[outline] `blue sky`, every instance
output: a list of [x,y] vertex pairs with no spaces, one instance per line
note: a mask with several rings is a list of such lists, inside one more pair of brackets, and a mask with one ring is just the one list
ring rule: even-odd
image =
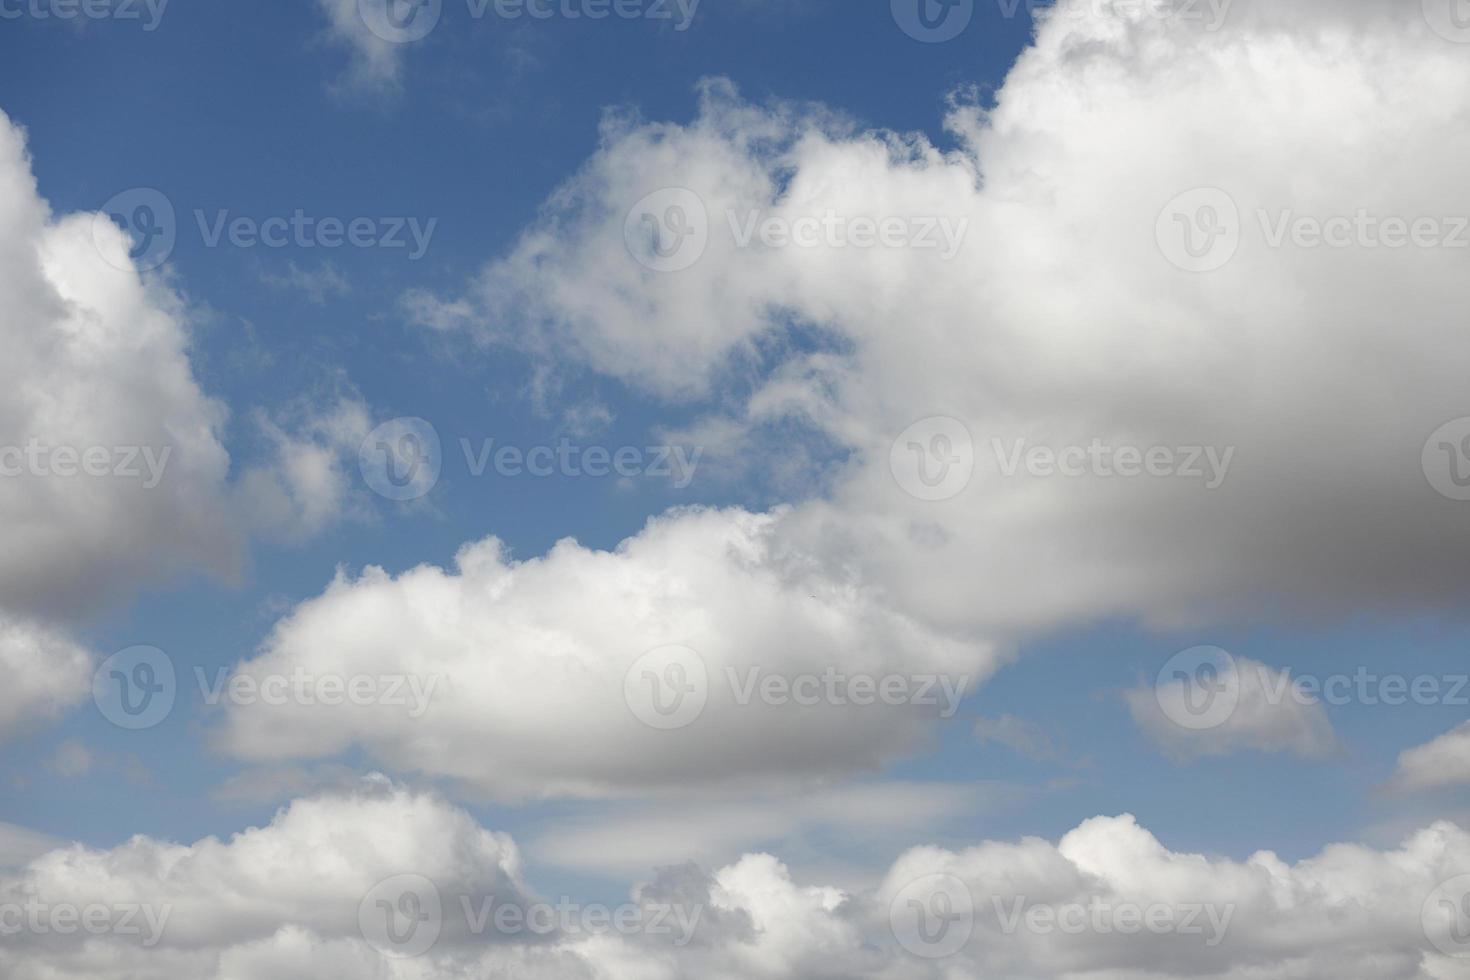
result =
[[[954,41],[917,43],[883,2],[704,0],[692,22],[474,19],[454,0],[424,41],[388,48],[397,75],[354,76],[355,43],[330,29],[329,3],[189,4],[174,0],[151,32],[134,21],[0,20],[0,108],[23,133],[32,174],[53,215],[94,212],[125,190],[156,188],[175,209],[177,244],[148,287],[176,296],[194,384],[229,412],[214,434],[227,452],[230,508],[279,462],[271,432],[309,433],[345,484],[320,521],[281,532],[240,521],[239,569],[214,576],[192,561],[168,574],[122,574],[100,593],[35,608],[97,661],[136,644],[165,650],[181,672],[178,706],[155,728],[122,732],[87,699],[0,744],[0,822],[107,851],[135,835],[186,843],[269,824],[283,805],[377,771],[443,797],[528,850],[528,880],[541,890],[615,902],[629,887],[624,869],[568,856],[573,831],[655,811],[782,814],[689,858],[717,862],[768,849],[811,880],[876,878],[913,846],[1061,838],[1089,818],[1130,813],[1172,850],[1242,861],[1263,848],[1299,862],[1337,841],[1390,850],[1416,829],[1470,815],[1466,780],[1410,790],[1400,756],[1462,726],[1470,690],[1448,703],[1297,705],[1195,740],[1140,718],[1170,657],[1195,646],[1224,647],[1246,671],[1450,678],[1467,673],[1460,595],[1465,512],[1424,484],[1419,440],[1466,408],[1453,383],[1464,343],[1452,333],[1455,265],[1373,266],[1374,253],[1262,255],[1248,234],[1225,271],[1184,275],[1160,259],[1152,239],[1156,209],[1190,187],[1227,187],[1247,207],[1453,214],[1464,197],[1343,173],[1330,163],[1359,143],[1324,120],[1386,111],[1311,49],[1315,30],[1364,30],[1355,5],[1286,22],[1242,0],[1226,36],[1243,51],[1308,37],[1294,55],[1341,89],[1339,104],[1285,105],[1243,136],[1228,92],[1109,30],[1079,40],[984,2]],[[668,786],[641,759],[613,792],[526,794],[491,775],[457,780],[436,753],[472,755],[489,730],[358,731],[340,752],[310,749],[337,736],[305,716],[281,722],[301,750],[275,761],[251,757],[252,720],[236,730],[200,698],[192,673],[327,654],[309,642],[354,640],[348,612],[308,636],[289,616],[324,593],[335,575],[452,565],[462,546],[496,535],[516,560],[538,559],[567,537],[596,552],[615,548],[654,518],[705,507],[776,516],[773,535],[822,571],[779,580],[832,607],[826,620],[782,610],[772,630],[824,630],[859,663],[963,663],[988,677],[949,720],[859,735],[833,759],[750,786]],[[887,202],[952,201],[988,241],[971,274],[932,266],[850,269],[848,285],[774,264],[707,283],[710,257],[686,277],[605,270],[598,237],[632,204],[625,187],[694,186],[709,204],[754,173],[781,187]],[[898,498],[886,471],[887,444],[913,418],[965,417],[982,457],[990,432],[1238,445],[1240,475],[1217,496],[1165,486],[1130,499],[1098,480],[1087,495],[1053,483],[974,511]],[[685,487],[665,478],[474,475],[460,441],[516,446],[701,447],[701,466]],[[429,420],[443,443],[443,470],[430,493],[401,505],[375,496],[357,461],[362,433],[313,428],[334,404],[359,406],[367,428],[401,418]],[[211,246],[200,221],[292,215],[409,220],[431,230],[420,258],[403,249]],[[554,617],[524,613],[553,651],[581,641],[565,623],[600,622],[601,582],[573,556],[545,573],[566,589]],[[799,791],[825,800],[857,787],[901,813],[874,828],[789,814]],[[1286,181],[1251,153],[1295,112],[1324,157]],[[1387,280],[1420,332],[1384,340],[1357,282]],[[651,544],[649,564],[677,580],[714,545]],[[486,608],[480,642],[497,628],[489,590],[423,633],[450,632]],[[292,789],[230,797],[221,788],[289,770],[301,776]],[[1416,22],[1402,30],[1404,51],[1464,57]],[[688,615],[738,647],[740,609]],[[1417,116],[1402,123],[1405,159],[1432,143],[1435,125]],[[1167,124],[1190,98],[1209,108],[1175,142]],[[528,721],[526,754],[570,749]],[[778,769],[768,745],[738,764]],[[1324,439],[1362,434],[1337,456]],[[914,783],[934,796],[900,805]]]

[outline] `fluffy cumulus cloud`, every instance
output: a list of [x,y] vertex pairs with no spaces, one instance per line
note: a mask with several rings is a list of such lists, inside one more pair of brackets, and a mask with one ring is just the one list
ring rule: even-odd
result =
[[[609,553],[563,541],[542,558],[514,562],[495,538],[463,548],[452,571],[426,565],[395,576],[375,567],[337,580],[278,624],[257,657],[239,666],[231,683],[262,696],[231,699],[217,736],[234,755],[259,762],[280,762],[364,747],[386,766],[453,778],[499,796],[616,794],[723,783],[753,785],[869,770],[917,746],[929,722],[958,710],[961,701],[998,663],[994,651],[924,627],[888,606],[881,595],[786,546],[776,531],[780,518],[734,510],[694,510],[659,519]],[[323,678],[342,688],[328,705],[316,693]]]
[[[1424,471],[1426,441],[1445,423],[1470,414],[1461,388],[1470,350],[1461,315],[1470,287],[1462,273],[1470,193],[1458,173],[1470,152],[1470,61],[1427,23],[1420,0],[1380,5],[1236,3],[1219,31],[1151,5],[1063,0],[987,107],[955,93],[942,146],[920,135],[872,131],[817,106],[749,103],[723,80],[704,84],[695,120],[680,125],[609,114],[596,155],[547,202],[545,217],[461,294],[409,297],[411,313],[427,326],[564,356],[666,398],[708,407],[697,434],[713,448],[767,461],[792,443],[793,427],[847,455],[849,466],[780,520],[782,534],[822,560],[856,569],[902,607],[935,624],[996,634],[1114,615],[1173,625],[1244,612],[1256,618],[1332,608],[1448,606],[1467,579],[1463,504],[1436,492]],[[1309,228],[1344,217],[1352,247],[1314,246]],[[1422,217],[1419,243],[1384,244]],[[1431,467],[1453,465],[1434,447]]]
[[238,558],[222,500],[230,460],[219,439],[225,410],[204,394],[192,376],[180,299],[156,281],[144,281],[129,258],[129,241],[121,229],[91,214],[53,215],[38,194],[20,129],[0,116],[0,293],[6,297],[0,316],[6,356],[0,364],[0,519],[0,594],[7,609],[50,615],[84,610],[98,601],[131,594],[137,583],[195,569],[228,570]]
[[1426,744],[1409,749],[1400,754],[1395,782],[1405,789],[1421,790],[1470,785],[1470,721]]
[[[21,128],[0,112],[0,315],[0,575],[0,662],[16,680],[0,696],[0,738],[86,696],[86,656],[55,623],[74,623],[102,607],[129,599],[141,588],[192,572],[230,578],[241,568],[245,538],[255,532],[296,539],[316,532],[354,510],[345,469],[369,427],[366,407],[353,396],[324,411],[304,410],[281,422],[261,416],[269,451],[240,480],[230,480],[231,459],[222,441],[229,412],[203,391],[191,371],[187,308],[165,275],[139,270],[128,235],[106,216],[89,213],[55,215],[38,192]],[[147,200],[123,197],[111,206],[129,215]]]
[[[343,976],[409,980],[502,976],[525,980],[802,980],[827,977],[920,978],[996,975],[1033,978],[1260,977],[1440,980],[1470,976],[1438,912],[1444,884],[1470,867],[1470,837],[1450,824],[1435,825],[1387,853],[1345,844],[1293,865],[1266,851],[1241,862],[1171,851],[1129,817],[1091,819],[1058,841],[987,842],[959,852],[920,847],[902,856],[881,879],[850,889],[800,882],[775,856],[751,853],[708,873],[691,864],[668,867],[631,889],[626,903],[596,905],[536,895],[525,885],[515,844],[439,799],[376,780],[354,790],[296,801],[262,828],[184,846],[139,837],[106,852],[78,846],[53,850],[0,877],[0,905],[8,939],[0,949],[0,968],[18,980],[169,980],[184,975],[217,980]],[[54,927],[69,921],[93,923],[67,932]]]
[[25,731],[33,725],[51,720],[86,697],[91,679],[92,656],[65,635],[39,623],[17,619],[0,612],[0,674],[6,681],[0,688],[0,743]]

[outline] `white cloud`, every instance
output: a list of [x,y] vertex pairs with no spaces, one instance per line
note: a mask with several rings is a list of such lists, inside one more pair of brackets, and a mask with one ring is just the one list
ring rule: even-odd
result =
[[[357,744],[386,766],[451,778],[499,797],[617,795],[636,792],[672,792],[717,784],[760,786],[869,770],[914,750],[946,705],[974,689],[998,664],[992,650],[926,629],[885,606],[882,597],[784,547],[776,531],[779,518],[737,511],[689,510],[654,521],[611,553],[589,550],[568,539],[542,558],[513,562],[495,538],[464,547],[452,571],[424,565],[396,576],[372,567],[354,579],[342,573],[321,596],[300,605],[279,623],[257,657],[237,667],[236,677],[259,680],[300,671],[311,677],[407,677],[399,704],[322,706],[297,699],[231,707],[223,717],[218,739],[233,755],[261,763],[335,755]],[[707,706],[683,731],[656,730],[636,716],[627,695],[628,672],[647,652],[672,645],[694,650],[706,681]],[[823,677],[830,670],[841,685],[830,702],[824,681],[814,705],[767,703],[760,693],[769,678]],[[846,680],[913,679],[905,698],[876,702]],[[414,706],[413,685],[430,700]]]
[[[191,373],[180,299],[155,279],[145,280],[132,268],[123,231],[89,213],[54,217],[37,194],[21,130],[0,116],[0,292],[0,335],[7,354],[0,362],[0,439],[8,472],[0,482],[0,588],[4,609],[49,616],[88,610],[99,602],[130,597],[140,584],[198,570],[228,573],[238,565],[240,542],[229,521],[222,494],[230,460],[219,440],[226,411],[202,392]],[[107,475],[88,475],[61,453],[105,452]]]
[[136,595],[139,590],[193,573],[233,580],[242,568],[248,532],[262,530],[294,538],[316,532],[352,510],[346,460],[354,435],[368,430],[365,407],[353,399],[321,412],[303,412],[290,428],[268,427],[275,455],[249,472],[242,485],[229,483],[231,460],[222,442],[228,411],[203,391],[191,371],[186,303],[169,287],[167,274],[141,274],[129,254],[132,246],[124,231],[104,216],[85,213],[54,215],[39,194],[21,129],[0,112],[0,324],[0,569],[0,665],[12,679],[0,694],[0,739],[87,697],[88,657],[57,623],[73,624]]
[[0,611],[0,674],[5,680],[0,686],[0,744],[38,725],[55,720],[62,713],[84,700],[89,695],[93,664],[93,656],[62,633],[38,623],[19,619]]
[[[349,67],[343,81],[350,88],[365,90],[396,89],[400,83],[403,67],[403,46],[381,37],[370,29],[360,12],[361,0],[315,0],[328,21],[329,35],[333,41],[347,48],[350,53]],[[392,0],[386,0],[378,6],[384,6]]]
[[[852,453],[849,469],[782,520],[782,535],[816,558],[851,569],[922,621],[994,637],[1112,616],[1177,627],[1225,617],[1263,619],[1329,610],[1451,608],[1470,576],[1461,507],[1431,490],[1419,461],[1426,438],[1446,421],[1467,414],[1461,388],[1470,359],[1461,313],[1470,297],[1458,249],[1269,248],[1258,215],[1470,215],[1470,197],[1457,162],[1470,158],[1470,69],[1461,50],[1428,30],[1418,0],[1379,5],[1237,3],[1219,33],[1130,4],[1113,14],[1074,16],[1095,5],[1076,0],[1043,26],[985,112],[960,93],[946,120],[957,150],[943,151],[921,136],[863,130],[820,108],[744,102],[726,81],[705,84],[696,120],[684,126],[610,114],[594,157],[547,202],[545,216],[461,295],[408,299],[425,324],[576,361],[671,400],[692,400],[710,413],[700,432],[730,434],[723,446],[776,471],[798,425]],[[728,223],[756,208],[773,217],[943,218],[969,229],[955,258],[914,248],[738,248]],[[1205,479],[1007,476],[1003,458],[1021,438],[1033,446],[1210,447],[1233,460],[1222,486],[1209,491]],[[1241,212],[1243,239],[1232,263],[1209,275],[1176,269],[1155,240],[1157,218],[1175,196],[1199,187],[1226,188]],[[955,498],[932,504],[905,495],[890,472],[890,451],[900,432],[930,415],[963,419],[975,443],[973,479]],[[623,232],[635,202],[670,186],[696,191],[710,217],[704,255],[682,272],[651,272],[629,256]],[[742,397],[751,374],[767,382]]]
[[367,513],[367,505],[354,493],[359,447],[372,428],[368,407],[358,397],[340,397],[330,407],[302,409],[283,424],[261,412],[255,419],[272,447],[271,457],[242,474],[237,490],[252,527],[263,533],[286,539],[307,539],[349,514]]
[[1163,679],[1160,683],[1127,691],[1124,695],[1134,722],[1169,755],[1182,759],[1221,756],[1243,751],[1288,752],[1307,759],[1324,759],[1342,750],[1324,706],[1318,700],[1304,696],[1289,671],[1273,668],[1249,658],[1234,656],[1214,682],[1224,693],[1212,712],[1192,718],[1188,703],[1199,696],[1192,679]]
[[[1129,816],[1091,819],[1058,841],[987,842],[958,852],[922,846],[906,853],[880,878],[850,889],[802,882],[775,856],[750,853],[708,874],[691,865],[669,868],[630,890],[632,907],[678,910],[688,931],[578,929],[573,917],[538,937],[488,924],[478,931],[464,911],[491,899],[506,905],[577,903],[533,895],[524,885],[515,844],[440,800],[377,782],[356,791],[296,801],[264,827],[184,846],[139,837],[105,852],[76,845],[37,856],[16,872],[0,873],[0,901],[50,908],[143,905],[163,924],[150,948],[135,937],[21,930],[0,947],[0,969],[16,980],[172,980],[180,976],[233,980],[350,976],[390,980],[448,980],[476,975],[535,980],[801,980],[862,977],[877,980],[929,980],[980,975],[1052,980],[1094,975],[1114,980],[1191,976],[1242,980],[1268,976],[1307,980],[1464,980],[1467,963],[1438,953],[1420,915],[1442,883],[1470,868],[1470,837],[1451,824],[1436,824],[1387,852],[1340,844],[1293,865],[1266,851],[1241,861],[1170,851]],[[381,938],[361,930],[358,911],[382,912],[380,880],[406,874],[431,882],[442,913],[428,918],[440,938],[417,958],[384,957]],[[948,909],[958,942],[942,957],[928,959],[903,950],[911,901],[926,903],[938,882],[970,898]],[[1172,914],[1172,932],[1127,925],[1127,907]],[[1048,910],[1073,926],[1044,928],[1034,909]],[[1070,909],[1103,909],[1078,921]]]
[[1400,754],[1395,781],[1400,787],[1410,790],[1423,790],[1470,784],[1470,721],[1425,744],[1410,749]]

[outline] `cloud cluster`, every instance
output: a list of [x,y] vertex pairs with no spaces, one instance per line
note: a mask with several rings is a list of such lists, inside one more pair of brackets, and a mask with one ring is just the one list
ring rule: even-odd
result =
[[[1470,155],[1470,90],[1463,50],[1429,29],[1418,1],[1366,6],[1238,4],[1219,32],[1145,5],[1063,0],[986,108],[960,91],[946,116],[946,148],[921,135],[867,130],[821,107],[744,101],[728,81],[705,82],[696,119],[680,125],[610,113],[595,156],[546,203],[545,216],[460,295],[409,297],[408,308],[424,325],[554,356],[706,410],[700,442],[775,470],[799,433],[839,448],[851,462],[833,481],[811,484],[780,532],[823,561],[855,568],[901,607],[934,624],[997,635],[1119,615],[1171,626],[1230,615],[1257,620],[1327,609],[1451,608],[1469,573],[1462,505],[1434,492],[1421,465],[1426,439],[1447,421],[1468,415],[1461,384],[1470,356],[1460,314],[1470,296],[1454,235],[1427,247],[1297,245],[1298,222],[1439,220],[1447,233],[1470,204],[1455,163]],[[1179,231],[1192,221],[1193,249],[1231,235],[1234,257],[1212,273],[1181,269]],[[940,496],[906,493],[925,466],[936,479],[946,462],[966,469]],[[942,222],[965,231],[955,255],[917,244]],[[1212,453],[1232,462],[1213,482],[1202,464]],[[806,242],[748,229],[798,229],[805,218]],[[869,221],[866,247],[851,231]]]
[[[494,975],[526,980],[799,980],[846,977],[883,979],[997,975],[1053,980],[1085,973],[1117,978],[1286,976],[1301,980],[1446,980],[1470,976],[1466,962],[1440,951],[1436,897],[1441,884],[1470,867],[1470,836],[1448,823],[1425,829],[1391,852],[1340,844],[1294,866],[1265,851],[1243,862],[1170,851],[1128,816],[1089,820],[1058,841],[987,842],[959,852],[919,847],[902,856],[882,878],[855,890],[799,883],[773,855],[749,854],[709,874],[692,865],[669,867],[631,890],[623,927],[584,916],[572,899],[537,896],[525,885],[515,844],[441,800],[375,780],[354,791],[298,800],[261,828],[184,847],[139,837],[106,852],[78,846],[51,851],[0,877],[0,909],[26,909],[26,926],[0,946],[0,968],[17,980],[168,980],[185,975],[211,980],[333,976],[428,980]],[[55,931],[57,909],[139,909],[139,931]],[[505,906],[524,912],[557,906],[565,910],[533,934]]]

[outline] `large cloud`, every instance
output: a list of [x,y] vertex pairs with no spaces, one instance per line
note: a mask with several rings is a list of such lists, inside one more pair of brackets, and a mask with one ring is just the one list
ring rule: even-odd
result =
[[[462,548],[453,571],[424,565],[395,577],[371,567],[358,578],[342,575],[319,597],[302,604],[277,626],[258,657],[239,666],[232,684],[268,686],[273,678],[405,678],[403,696],[324,706],[313,697],[230,698],[220,739],[235,756],[268,762],[338,753],[357,743],[397,769],[451,777],[498,796],[593,795],[817,778],[867,770],[917,747],[929,721],[958,709],[958,701],[996,667],[993,651],[928,630],[885,605],[884,597],[784,546],[776,531],[780,519],[734,510],[693,510],[660,519],[610,553],[564,541],[543,558],[513,562],[495,538]],[[644,657],[674,646],[685,682],[706,700],[702,712],[662,719],[654,713],[644,668],[657,680],[662,700],[676,695],[662,686],[672,663]],[[797,686],[765,694],[771,678]],[[432,699],[408,697],[414,686]]]
[[[1258,618],[1325,609],[1452,607],[1469,574],[1463,504],[1435,493],[1420,467],[1426,440],[1446,422],[1467,415],[1464,248],[1270,247],[1267,231],[1283,216],[1436,218],[1470,214],[1470,190],[1458,176],[1470,154],[1470,61],[1428,25],[1419,0],[1380,6],[1238,4],[1217,33],[1148,5],[1076,2],[1047,19],[986,111],[960,93],[946,121],[955,150],[941,150],[922,136],[866,131],[815,107],[746,103],[727,82],[706,83],[696,120],[684,126],[609,115],[598,152],[548,203],[545,219],[458,297],[411,296],[413,314],[431,326],[565,356],[657,394],[710,407],[697,436],[773,470],[795,423],[851,455],[851,466],[816,501],[784,517],[782,533],[825,560],[853,565],[904,609],[943,626],[1012,632],[1113,615],[1174,624],[1233,613]],[[754,208],[774,217],[943,219],[966,232],[957,255],[917,248],[739,247],[727,216],[741,226]],[[1020,439],[1029,447],[1213,447],[1218,475],[1122,478],[1093,468],[1075,478],[1007,468]],[[1234,259],[1212,273],[1189,272],[1170,262],[1173,198],[1200,187],[1226,190],[1241,218],[1217,212],[1241,238]],[[892,448],[913,422],[936,415],[962,420],[970,436],[920,427],[899,441],[901,467],[941,435],[973,477],[948,500],[927,503],[902,492],[890,470]],[[624,243],[630,209],[676,222],[698,210],[666,187],[693,190],[710,218],[703,257],[655,260],[638,238],[650,225],[633,214],[634,246],[657,272],[632,260]],[[1186,198],[1179,216],[1192,221],[1212,198]],[[670,223],[660,245],[679,242]]]
[[[0,950],[0,968],[14,980],[172,980],[180,976],[233,980],[350,976],[404,980],[500,976],[521,980],[800,980],[863,977],[885,980],[991,975],[1053,980],[1085,974],[1111,978],[1169,977],[1445,980],[1470,976],[1469,963],[1440,952],[1439,886],[1470,868],[1470,837],[1449,823],[1423,830],[1392,852],[1341,844],[1294,865],[1266,851],[1241,862],[1170,851],[1128,816],[1090,820],[1058,841],[987,842],[959,852],[919,847],[900,858],[883,878],[850,890],[802,883],[773,855],[750,854],[707,875],[692,865],[667,868],[631,891],[625,919],[597,918],[575,898],[535,896],[524,884],[515,844],[438,799],[376,782],[354,791],[296,801],[265,827],[181,847],[140,837],[106,852],[77,846],[49,852],[0,877],[0,920],[10,932]],[[107,909],[115,925],[122,910],[140,907],[141,933],[54,929],[59,909]],[[534,931],[513,916],[478,913],[505,906],[540,919]],[[918,930],[915,916],[926,909],[946,916]],[[376,924],[390,910],[401,917],[391,935]],[[531,910],[561,907],[554,921]],[[11,909],[27,909],[19,932]]]
[[[0,115],[0,295],[0,333],[7,354],[0,362],[0,446],[6,449],[6,476],[0,480],[0,595],[6,609],[52,614],[82,611],[99,601],[129,596],[139,583],[197,569],[228,571],[238,563],[238,543],[223,515],[222,492],[230,461],[218,438],[226,412],[201,391],[191,372],[179,298],[156,281],[144,281],[128,256],[129,242],[121,229],[88,213],[54,217],[37,193],[21,131]],[[88,450],[106,451],[106,476],[82,472],[82,460],[63,455],[68,450],[85,458]]]

